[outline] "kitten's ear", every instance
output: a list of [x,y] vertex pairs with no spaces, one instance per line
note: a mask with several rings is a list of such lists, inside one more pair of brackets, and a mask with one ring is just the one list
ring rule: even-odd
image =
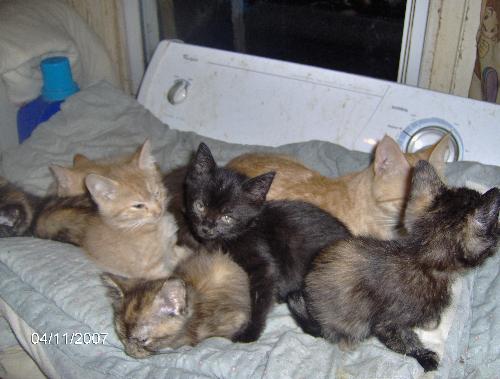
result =
[[451,134],[448,134],[441,138],[442,139],[432,146],[432,150],[428,159],[428,160],[433,166],[441,177],[444,174],[445,164],[448,159],[450,153],[451,139]]
[[72,169],[53,164],[49,166],[49,167],[55,178],[57,183],[57,192],[59,196],[63,196],[74,193],[76,190],[77,192],[81,191],[83,177],[79,174],[72,171]]
[[184,281],[180,279],[167,279],[154,299],[153,306],[160,315],[172,315],[176,316],[184,314],[186,310],[187,296],[186,286]]
[[73,167],[75,168],[85,164],[87,164],[92,161],[87,157],[85,155],[81,154],[77,153],[79,154],[75,154],[73,158]]
[[399,146],[391,137],[385,135],[381,141],[378,144],[375,151],[374,162],[374,172],[376,176],[408,175],[410,171],[410,166]]
[[108,294],[112,301],[113,307],[116,310],[120,309],[121,306],[126,293],[130,291],[133,287],[137,285],[137,279],[132,279],[109,273],[101,273],[101,279],[107,288],[108,290]]
[[272,171],[247,180],[242,184],[243,190],[254,202],[260,203],[265,201],[266,197],[276,173]]
[[133,162],[142,170],[150,170],[155,168],[155,159],[152,153],[151,143],[149,139],[146,139],[142,146],[138,148],[136,152],[133,156]]
[[86,186],[92,196],[96,202],[115,200],[118,190],[118,183],[110,179],[100,175],[94,174],[90,174],[86,176],[85,181]]
[[451,138],[451,134],[448,134],[443,137],[435,144],[415,153],[416,159],[427,160],[434,167],[438,175],[443,179],[447,160],[450,153]]
[[406,154],[406,157],[410,165],[414,166],[420,160],[425,160],[431,163],[440,177],[443,178],[445,170],[445,165],[449,155],[450,151],[451,138],[451,134],[448,134],[443,137],[437,142],[433,145],[425,147],[414,153]]
[[410,194],[406,207],[404,224],[407,229],[411,230],[415,220],[421,216],[429,207],[437,194],[445,187],[432,165],[426,161],[422,160],[417,162],[413,172],[411,183]]
[[474,219],[481,228],[483,230],[488,230],[498,224],[498,220],[500,207],[500,189],[494,187],[481,196],[481,204],[476,210],[474,215]]
[[202,142],[199,146],[194,158],[192,162],[191,168],[196,175],[211,175],[215,169],[216,169],[217,165],[208,146]]

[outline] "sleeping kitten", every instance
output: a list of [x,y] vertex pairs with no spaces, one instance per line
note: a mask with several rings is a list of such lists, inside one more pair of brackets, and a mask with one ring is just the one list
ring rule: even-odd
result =
[[385,136],[376,147],[373,163],[364,170],[333,179],[326,177],[315,171],[308,168],[290,157],[270,154],[251,153],[237,157],[228,163],[228,167],[249,176],[255,176],[272,170],[277,173],[268,195],[269,200],[283,199],[307,201],[327,211],[344,222],[351,232],[356,235],[371,235],[378,238],[387,239],[394,237],[400,224],[408,191],[411,167],[420,159],[429,160],[440,172],[444,170],[444,163],[449,143],[449,136],[445,137],[437,144],[414,154],[403,154],[397,144],[392,138]]
[[40,197],[28,193],[0,177],[0,237],[31,236],[65,242],[80,246],[88,225],[97,215],[97,209],[95,203],[86,195],[62,198],[55,196]]
[[229,253],[236,263],[245,269],[250,278],[251,310],[251,320],[247,327],[235,337],[235,341],[248,342],[256,340],[260,335],[265,324],[266,317],[276,295],[280,300],[285,300],[289,292],[299,289],[304,275],[312,257],[322,248],[337,240],[350,235],[344,225],[327,213],[312,205],[302,202],[283,201],[265,202],[265,198],[274,176],[272,172],[252,178],[237,173],[229,169],[217,166],[207,146],[201,143],[186,176],[185,186],[186,216],[194,236],[210,250],[221,248]]
[[115,327],[128,355],[139,358],[148,356],[164,348],[175,348],[186,345],[194,345],[207,338],[216,336],[230,339],[248,323],[250,312],[250,301],[248,277],[244,271],[226,255],[219,252],[211,253],[200,251],[178,265],[173,275],[167,278],[148,281],[137,279],[128,279],[109,274],[102,276],[109,289],[109,293],[113,301]]
[[335,243],[317,255],[305,279],[302,291],[292,294],[289,299],[289,308],[305,331],[322,336],[332,342],[354,344],[374,335],[391,350],[416,358],[426,372],[438,368],[439,359],[436,353],[426,348],[412,329],[438,323],[443,310],[450,304],[451,286],[455,278],[467,269],[479,266],[496,251],[500,234],[498,222],[500,203],[500,189],[494,188],[482,195],[475,191],[465,188],[447,188],[429,163],[421,160],[415,167],[405,219],[408,235],[391,241],[383,241],[367,237],[356,237]]

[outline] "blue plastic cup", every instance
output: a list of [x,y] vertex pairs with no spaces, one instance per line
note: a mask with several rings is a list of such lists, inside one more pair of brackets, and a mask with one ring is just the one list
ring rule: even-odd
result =
[[68,58],[63,56],[57,56],[48,58],[42,60],[40,64],[43,78],[42,97],[45,101],[60,101],[65,99],[79,90],[78,86],[74,81],[72,76],[71,69]]

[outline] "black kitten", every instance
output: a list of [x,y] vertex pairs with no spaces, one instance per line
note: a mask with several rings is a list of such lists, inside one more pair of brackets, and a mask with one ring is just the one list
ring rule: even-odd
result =
[[299,289],[311,260],[321,249],[339,239],[349,237],[350,233],[342,223],[324,211],[310,204],[296,201],[264,201],[275,174],[273,172],[250,178],[229,169],[217,166],[207,146],[201,143],[186,176],[185,187],[186,215],[193,233],[200,242],[212,249],[219,247],[229,252],[235,261],[246,270],[249,276],[252,305],[250,324],[234,340],[245,342],[254,341],[259,337],[265,325],[266,317],[275,297],[283,301],[291,291]]
[[426,371],[435,370],[440,362],[436,353],[424,347],[412,328],[425,326],[439,321],[441,313],[450,303],[451,286],[455,277],[466,269],[478,266],[495,253],[499,238],[498,220],[500,204],[500,189],[494,188],[482,195],[475,191],[465,188],[448,188],[443,184],[430,164],[421,160],[415,167],[409,201],[406,209],[405,220],[408,235],[392,241],[384,241],[363,237],[354,237],[334,244],[320,252],[312,262],[311,270],[305,277],[303,290],[291,295],[288,304],[298,323],[314,335],[320,334],[331,342],[356,343],[373,335],[392,350],[416,358]]

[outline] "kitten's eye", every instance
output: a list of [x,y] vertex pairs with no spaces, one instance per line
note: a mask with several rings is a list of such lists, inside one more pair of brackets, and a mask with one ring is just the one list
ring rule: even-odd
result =
[[145,204],[141,203],[136,203],[138,204],[134,204],[133,207],[134,208],[139,209],[143,209],[145,208]]
[[226,224],[230,224],[233,220],[233,218],[227,215],[225,215],[221,217],[221,220]]
[[200,211],[198,212],[203,212],[205,209],[205,207],[202,201],[201,200],[197,200],[194,204],[196,210]]
[[142,336],[138,337],[130,337],[131,342],[141,345],[145,346],[151,342],[149,338],[147,337]]

